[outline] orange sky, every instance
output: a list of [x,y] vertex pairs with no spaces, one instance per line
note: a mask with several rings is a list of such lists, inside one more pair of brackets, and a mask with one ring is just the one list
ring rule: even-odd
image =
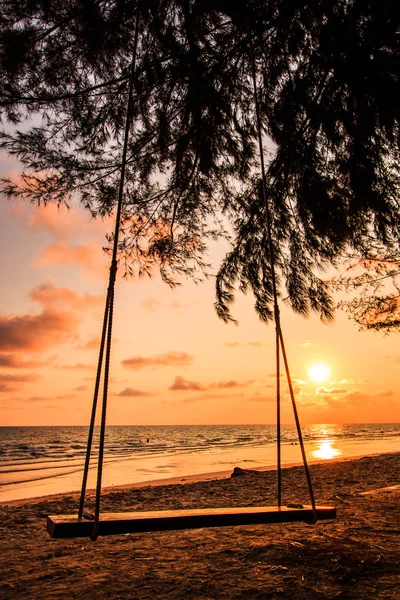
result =
[[[0,425],[88,424],[108,272],[108,259],[102,251],[106,232],[112,229],[111,222],[91,221],[83,211],[58,211],[56,207],[35,208],[25,203],[9,202],[2,198],[0,204],[0,236],[2,292],[0,303]],[[273,423],[275,418],[274,391],[274,328],[261,323],[252,309],[252,298],[239,295],[233,312],[240,325],[227,325],[218,320],[213,307],[214,297],[213,280],[198,286],[183,279],[181,288],[171,290],[155,276],[153,280],[117,280],[114,335],[108,420],[109,424],[180,424]],[[282,307],[282,323],[302,423],[398,422],[400,411],[400,351],[397,337],[361,331],[340,312],[333,325],[323,326],[316,317],[305,320]],[[331,373],[325,382],[314,382],[307,373],[314,364],[324,364]],[[284,393],[283,422],[291,423],[291,412]],[[1,175],[16,167],[8,158],[0,162]],[[212,248],[209,257],[215,261],[221,254],[221,248]]]

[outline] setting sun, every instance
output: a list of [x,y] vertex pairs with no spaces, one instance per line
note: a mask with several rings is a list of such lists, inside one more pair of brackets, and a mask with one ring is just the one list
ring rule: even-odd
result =
[[326,380],[329,377],[330,373],[329,369],[324,365],[320,364],[316,364],[312,366],[308,372],[308,375],[314,380],[318,382],[322,382]]
[[318,449],[313,452],[313,456],[317,458],[325,460],[329,460],[338,457],[341,453],[339,450],[333,447],[333,440],[328,440],[320,443]]

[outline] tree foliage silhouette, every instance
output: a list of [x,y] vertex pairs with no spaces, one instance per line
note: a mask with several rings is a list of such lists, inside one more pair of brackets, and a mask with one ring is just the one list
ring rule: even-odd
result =
[[[224,222],[232,229],[232,246],[216,275],[217,313],[228,321],[236,289],[254,292],[258,314],[264,319],[271,318],[272,295],[270,262],[257,152],[251,58],[254,54],[264,139],[270,148],[266,177],[275,259],[281,293],[301,315],[315,309],[325,320],[332,316],[333,305],[327,284],[320,279],[321,270],[353,251],[364,257],[375,245],[389,254],[397,249],[400,229],[399,194],[400,37],[396,3],[389,0],[290,1],[152,0],[140,3],[140,39],[135,82],[135,105],[131,128],[120,255],[128,273],[143,273],[159,263],[163,278],[172,284],[174,272],[192,275],[207,268],[205,261],[208,240],[224,235]],[[2,187],[6,195],[26,198],[35,203],[79,201],[95,215],[109,214],[116,202],[127,90],[137,3],[129,0],[7,0],[1,17],[0,56],[1,89],[0,105],[6,127],[2,135],[2,147],[20,159],[25,168],[20,182],[6,181]],[[26,118],[34,119],[27,129]]]
[[347,298],[339,303],[339,307],[349,313],[361,329],[380,331],[391,333],[400,331],[400,255],[399,250],[388,253],[381,248],[380,253],[376,247],[362,258],[356,257],[349,257],[347,268],[342,275],[333,279],[331,284],[335,290],[346,291]]

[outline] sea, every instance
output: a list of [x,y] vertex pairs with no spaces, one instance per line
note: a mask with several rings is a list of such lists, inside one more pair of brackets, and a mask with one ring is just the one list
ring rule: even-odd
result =
[[[188,426],[107,426],[102,485],[108,487],[177,478],[185,482],[192,477],[213,473],[229,475],[235,466],[246,468],[274,468],[276,464],[276,427],[272,425],[192,425]],[[75,491],[80,489],[88,435],[88,427],[74,426],[12,427],[0,427],[0,502]],[[400,423],[373,424],[315,424],[304,427],[302,431],[309,463],[389,452],[400,452]],[[283,465],[301,464],[301,454],[295,427],[287,425],[281,429]],[[95,486],[99,428],[96,427],[88,483],[89,490]]]

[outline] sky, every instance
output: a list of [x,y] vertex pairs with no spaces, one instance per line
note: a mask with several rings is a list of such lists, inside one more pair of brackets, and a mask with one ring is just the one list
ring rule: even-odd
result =
[[[110,260],[104,251],[106,233],[113,230],[112,219],[94,220],[79,207],[69,211],[55,206],[38,207],[0,197],[0,276],[2,281],[0,300],[0,425],[85,425],[89,423]],[[261,322],[255,313],[251,296],[238,295],[232,313],[240,324],[223,324],[214,311],[214,278],[198,285],[182,278],[180,287],[170,289],[155,272],[152,278],[124,280],[120,272],[116,286],[115,317],[107,423],[112,424],[259,424],[275,422],[274,327]],[[398,421],[400,412],[400,350],[397,336],[374,332],[362,332],[344,313],[338,313],[333,324],[324,326],[315,315],[305,320],[282,305],[282,325],[301,423],[357,423]],[[284,423],[293,423],[287,387],[283,382],[282,419]],[[18,165],[4,155],[0,155],[1,176],[18,172]],[[216,264],[222,255],[221,247],[212,247],[209,258]]]

